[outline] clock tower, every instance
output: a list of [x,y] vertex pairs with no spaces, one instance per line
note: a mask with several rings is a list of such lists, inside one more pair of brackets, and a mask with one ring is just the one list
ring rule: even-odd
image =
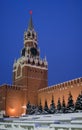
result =
[[29,22],[27,31],[24,32],[24,46],[21,52],[21,57],[19,59],[15,60],[15,61],[13,65],[13,84],[17,86],[18,87],[19,87],[23,90],[25,90],[25,102],[27,103],[29,100],[31,104],[33,104],[37,105],[38,101],[38,90],[44,88],[48,86],[48,64],[46,58],[42,59],[40,56],[40,51],[38,47],[37,37],[37,33],[35,32],[33,23],[32,18],[32,13],[30,16],[30,20]]

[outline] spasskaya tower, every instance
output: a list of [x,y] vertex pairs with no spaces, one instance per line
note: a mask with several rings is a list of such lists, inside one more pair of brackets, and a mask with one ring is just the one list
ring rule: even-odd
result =
[[33,104],[37,104],[38,102],[38,90],[44,88],[48,86],[48,64],[46,58],[42,59],[41,59],[40,55],[40,51],[38,47],[37,37],[37,33],[35,32],[33,23],[32,18],[32,14],[30,14],[30,20],[29,22],[27,31],[24,32],[24,46],[21,52],[21,57],[19,59],[15,60],[15,61],[13,65],[13,85],[15,85],[22,88],[24,90],[25,90],[26,99],[25,100],[26,102],[30,101],[32,105]]
[[15,117],[22,115],[26,113],[26,106],[28,102],[29,101],[31,105],[39,105],[40,102],[40,100],[43,107],[45,106],[45,102],[47,99],[48,106],[50,106],[52,98],[52,96],[54,97],[56,106],[57,106],[58,100],[59,98],[62,102],[63,96],[67,105],[68,99],[68,97],[69,91],[72,95],[75,103],[76,101],[78,96],[82,91],[82,77],[80,78],[75,79],[58,84],[48,87],[48,63],[45,57],[43,60],[40,56],[40,51],[38,47],[37,33],[35,32],[32,20],[32,14],[30,14],[30,18],[27,31],[24,32],[24,45],[22,49],[21,50],[21,57],[16,60],[15,61],[13,65],[13,83],[12,85],[4,84],[0,86],[0,110],[6,114],[4,115],[11,116],[17,116]]

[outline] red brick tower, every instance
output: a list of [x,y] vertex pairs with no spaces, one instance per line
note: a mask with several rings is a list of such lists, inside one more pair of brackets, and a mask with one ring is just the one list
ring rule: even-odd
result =
[[36,32],[35,32],[32,20],[32,16],[31,14],[30,19],[27,31],[24,32],[24,47],[21,52],[21,57],[17,60],[15,62],[13,66],[13,84],[17,86],[23,88],[21,89],[25,89],[25,95],[26,93],[25,100],[26,104],[29,100],[31,103],[32,104],[36,104],[37,106],[38,100],[38,90],[42,88],[44,88],[48,86],[48,77],[47,79],[48,67],[47,69],[48,64],[46,58],[43,59],[43,61],[40,57],[40,50],[38,49],[37,36]]

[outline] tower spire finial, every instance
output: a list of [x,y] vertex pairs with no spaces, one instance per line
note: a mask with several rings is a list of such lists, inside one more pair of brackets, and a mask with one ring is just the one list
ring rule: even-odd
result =
[[29,14],[32,15],[32,10],[31,11],[30,9]]
[[33,30],[34,28],[32,18],[32,10],[29,11],[30,15],[30,19],[29,21],[28,28],[29,30]]

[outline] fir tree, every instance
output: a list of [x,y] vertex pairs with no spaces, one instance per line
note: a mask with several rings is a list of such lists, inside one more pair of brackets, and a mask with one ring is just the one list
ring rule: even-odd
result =
[[80,93],[76,100],[75,106],[75,110],[80,110]]
[[78,95],[75,105],[75,109],[76,111],[81,110],[82,110],[82,91],[80,95],[79,93],[79,97]]
[[57,108],[57,112],[61,112],[61,105],[60,98],[58,99]]
[[31,109],[31,105],[29,100],[28,103],[26,107],[26,114],[30,114]]
[[71,92],[69,94],[67,106],[67,112],[74,112],[74,105],[73,98]]
[[62,107],[61,108],[63,113],[67,112],[66,111],[66,106],[64,97],[63,95]]
[[40,101],[40,103],[38,107],[38,110],[41,114],[43,110],[41,102],[41,98]]
[[52,94],[52,100],[51,101],[49,113],[51,114],[55,113],[55,109],[56,111],[55,107],[54,98]]
[[80,99],[80,110],[82,110],[82,92],[81,90]]
[[34,105],[31,105],[31,108],[29,114],[32,114],[30,115],[34,114],[35,114],[35,113],[37,109],[38,108]]
[[47,105],[47,100],[45,100],[44,112],[42,113],[47,114],[49,113],[48,103]]

